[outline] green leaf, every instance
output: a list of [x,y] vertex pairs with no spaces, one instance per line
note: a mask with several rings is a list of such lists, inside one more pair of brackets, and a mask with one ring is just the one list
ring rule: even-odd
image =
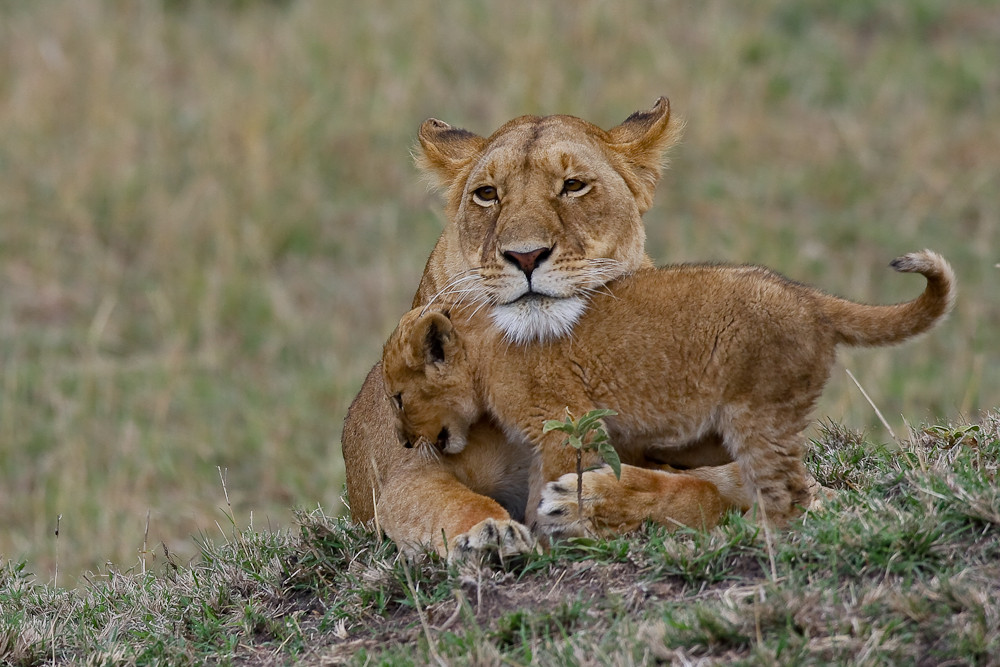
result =
[[569,424],[556,420],[546,420],[543,426],[543,433],[547,433],[554,430],[557,430],[568,433],[572,433],[574,429],[571,424]]
[[597,547],[600,543],[599,541],[593,538],[585,537],[572,537],[567,540],[572,545],[583,548],[592,548]]
[[578,426],[579,431],[584,433],[593,429],[595,425],[602,419],[607,416],[617,415],[618,413],[613,410],[607,409],[596,409],[588,412],[579,419]]
[[619,481],[621,478],[621,463],[619,455],[610,443],[604,443],[599,448],[599,454],[614,472]]
[[583,449],[583,443],[581,439],[578,435],[570,435],[568,439],[568,443],[572,446],[577,449]]

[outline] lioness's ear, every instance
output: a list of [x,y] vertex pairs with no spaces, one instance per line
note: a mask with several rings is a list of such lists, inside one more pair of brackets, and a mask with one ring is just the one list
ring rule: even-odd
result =
[[416,158],[418,168],[435,177],[438,185],[446,185],[454,182],[469,163],[478,157],[486,142],[484,138],[463,129],[453,127],[442,121],[433,118],[425,121],[419,129],[418,136],[421,152]]
[[431,312],[421,318],[414,329],[410,339],[411,351],[415,357],[422,358],[424,365],[439,364],[445,362],[451,358],[457,341],[453,325],[447,314],[440,312]]
[[623,156],[631,168],[634,178],[626,178],[630,188],[636,196],[641,212],[645,212],[652,204],[655,188],[665,163],[665,151],[679,139],[684,123],[676,118],[672,123],[669,101],[664,97],[659,97],[651,110],[634,112],[622,124],[608,131],[611,139],[611,147]]

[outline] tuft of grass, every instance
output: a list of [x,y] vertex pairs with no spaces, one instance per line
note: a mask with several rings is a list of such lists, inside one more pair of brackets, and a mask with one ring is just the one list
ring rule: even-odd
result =
[[501,570],[469,564],[450,566],[432,553],[409,562],[377,534],[320,510],[296,512],[294,530],[259,531],[230,524],[222,540],[200,539],[198,561],[178,564],[171,558],[144,573],[109,568],[87,576],[82,587],[70,591],[39,581],[22,562],[5,562],[0,572],[0,652],[8,664],[30,666],[52,663],[221,664],[645,664],[653,661],[824,664],[992,663],[1000,647],[1000,523],[996,478],[1000,462],[1000,413],[989,412],[976,424],[944,422],[916,427],[904,453],[890,451],[830,421],[814,443],[810,466],[814,474],[844,445],[870,451],[852,486],[769,539],[753,524],[734,514],[710,532],[668,532],[650,524],[632,535],[606,540],[570,540]]

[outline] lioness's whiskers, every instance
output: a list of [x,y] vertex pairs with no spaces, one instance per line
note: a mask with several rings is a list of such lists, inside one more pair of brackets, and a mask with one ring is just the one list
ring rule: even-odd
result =
[[617,298],[607,283],[608,281],[629,273],[620,261],[608,258],[596,258],[588,261],[588,265],[583,277],[588,281],[580,287],[581,294],[594,295],[601,293],[607,294],[613,298]]
[[602,284],[596,287],[585,287],[581,288],[581,292],[588,295],[605,294],[612,298],[618,298],[607,284]]
[[479,276],[477,267],[476,268],[466,270],[450,279],[446,285],[435,295],[435,299],[443,293],[446,293],[462,283],[477,280]]
[[618,260],[610,258],[594,258],[587,260],[587,261],[590,266],[596,268],[606,268],[615,270],[621,272],[624,268],[624,264]]
[[[458,286],[448,291],[446,295],[465,293],[476,293],[482,291],[482,286],[477,284],[478,285]],[[478,279],[478,276],[474,277]]]
[[466,321],[470,321],[482,308],[493,303],[493,299],[488,297],[484,297],[481,301],[471,313],[466,317]]
[[459,295],[458,298],[451,302],[454,307],[461,306],[469,296],[478,294],[481,291],[473,288],[464,288],[466,289],[454,290],[442,296],[452,297],[450,296]]
[[474,267],[461,272],[449,280],[427,303],[422,310],[421,315],[426,314],[427,310],[444,294],[450,294],[452,289],[458,285],[469,280],[476,280],[479,276],[480,267]]
[[462,284],[469,281],[478,280],[478,275],[467,275],[454,280],[447,285],[435,295],[435,298],[439,298],[440,296],[455,293]]

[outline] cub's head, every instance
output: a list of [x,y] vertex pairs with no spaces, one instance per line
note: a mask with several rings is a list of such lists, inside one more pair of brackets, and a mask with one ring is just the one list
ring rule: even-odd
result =
[[466,445],[469,426],[481,416],[483,411],[475,395],[472,368],[464,346],[446,311],[414,309],[405,315],[384,346],[382,368],[386,393],[395,413],[398,438],[407,447],[417,446],[452,454],[462,451]]
[[418,164],[446,190],[446,211],[450,221],[429,262],[415,305],[426,303],[439,294],[489,307],[492,319],[511,342],[523,343],[563,336],[570,331],[586,307],[587,296],[612,279],[634,271],[650,263],[644,251],[645,235],[641,215],[650,207],[661,170],[664,151],[678,139],[680,122],[670,120],[669,102],[661,97],[651,110],[633,113],[625,122],[608,131],[573,116],[519,117],[504,125],[487,139],[431,118],[420,127]]

